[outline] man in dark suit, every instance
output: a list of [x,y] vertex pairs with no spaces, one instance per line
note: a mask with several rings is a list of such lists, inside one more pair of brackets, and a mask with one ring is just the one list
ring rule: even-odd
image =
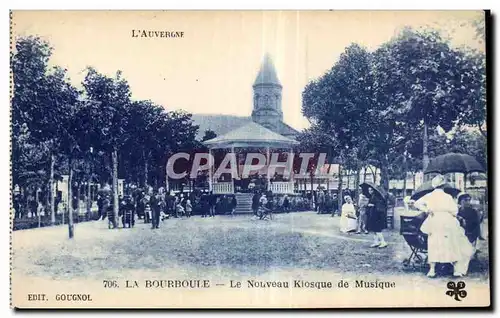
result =
[[161,211],[161,204],[160,199],[158,194],[155,194],[151,195],[150,203],[152,215],[152,229],[157,229],[159,228],[159,224]]
[[210,217],[214,217],[215,213],[216,206],[217,202],[217,196],[211,192],[210,191],[209,200],[209,207]]
[[258,191],[256,191],[253,196],[252,199],[252,209],[255,216],[258,216],[259,205],[260,199],[260,195]]

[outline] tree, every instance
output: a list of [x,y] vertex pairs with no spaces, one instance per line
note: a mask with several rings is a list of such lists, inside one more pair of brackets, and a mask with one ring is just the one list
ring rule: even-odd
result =
[[365,145],[366,135],[375,132],[370,130],[370,124],[373,118],[372,113],[374,106],[373,94],[372,92],[374,84],[371,72],[371,58],[369,53],[362,47],[356,44],[351,44],[341,55],[338,62],[323,76],[307,85],[303,93],[303,99],[302,112],[309,120],[316,131],[329,137],[332,141],[330,145],[339,158],[346,156],[349,149],[354,149],[359,152],[355,159],[363,160],[368,158],[362,156],[367,154]]
[[484,74],[478,59],[463,51],[455,49],[434,30],[419,31],[407,28],[395,38],[378,49],[375,53],[374,66],[379,87],[378,92],[387,103],[387,111],[396,115],[410,126],[418,126],[423,124],[423,160],[424,170],[428,163],[428,129],[439,126],[446,131],[450,131],[458,120],[462,118],[469,108],[477,109],[478,99],[482,89],[481,79]]
[[70,83],[66,76],[66,70],[57,67],[49,68],[48,62],[53,50],[49,44],[38,37],[26,37],[16,40],[16,51],[11,60],[11,67],[13,72],[14,88],[14,94],[12,102],[13,107],[13,135],[18,137],[24,127],[29,133],[32,143],[44,144],[48,152],[49,162],[48,192],[50,199],[51,223],[55,224],[55,204],[53,194],[56,151],[61,148],[61,137],[67,134],[66,126],[63,124],[69,115],[70,110],[76,102],[79,93]]
[[[165,180],[163,176],[166,176],[166,166],[168,158],[173,154],[179,152],[187,152],[192,154],[197,151],[201,150],[204,151],[204,147],[196,138],[198,132],[199,126],[195,125],[192,119],[192,115],[184,111],[171,111],[166,113],[166,120],[162,126],[159,136],[160,145],[153,155],[156,163],[158,180]],[[188,165],[187,168],[188,176],[192,165]],[[194,155],[190,155],[191,159],[193,159]]]
[[207,129],[205,132],[203,137],[201,141],[203,142],[217,137],[217,135],[213,130]]
[[337,63],[325,74],[320,78],[308,84],[303,93],[303,113],[319,131],[330,136],[336,142],[335,151],[341,164],[348,164],[350,169],[358,171],[369,163],[370,159],[376,159],[379,166],[387,167],[388,163],[387,154],[393,146],[393,139],[395,139],[395,116],[389,117],[389,113],[384,111],[388,104],[386,100],[382,99],[383,95],[376,92],[379,86],[376,82],[377,78],[373,68],[373,57],[367,50],[356,44],[351,44],[341,55]]
[[465,128],[461,128],[455,132],[450,140],[449,145],[449,151],[461,153],[468,154],[476,158],[483,168],[487,169],[487,142],[483,135],[476,130],[469,129]]
[[[141,184],[145,189],[148,185],[149,169],[154,164],[151,160],[152,153],[161,146],[161,142],[160,138],[161,130],[167,119],[166,113],[162,107],[157,105],[150,101],[133,101],[129,107],[127,115],[128,119],[124,134],[125,142],[122,153],[124,159],[123,166],[126,166],[128,171],[133,173],[137,173],[137,181],[142,180]],[[136,167],[142,167],[142,171],[134,171]]]
[[111,155],[112,171],[113,209],[114,218],[113,223],[114,228],[117,228],[118,212],[118,151],[122,147],[126,140],[123,136],[128,119],[127,115],[130,104],[130,98],[131,94],[129,86],[127,82],[122,76],[121,71],[117,71],[114,77],[109,77],[98,72],[92,68],[88,68],[86,76],[83,82],[86,94],[86,105],[91,108],[89,111],[92,115],[94,126],[90,136],[94,144],[94,148],[103,150]]

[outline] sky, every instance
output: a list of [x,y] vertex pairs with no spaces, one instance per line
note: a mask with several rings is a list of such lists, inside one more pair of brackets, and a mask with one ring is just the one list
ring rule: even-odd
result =
[[[282,104],[285,122],[299,130],[308,126],[308,121],[301,115],[301,94],[307,82],[322,75],[334,65],[339,56],[350,43],[358,43],[372,51],[395,35],[405,26],[415,27],[428,26],[440,29],[452,38],[452,44],[456,46],[465,45],[484,50],[475,38],[471,20],[482,13],[475,11],[14,11],[12,19],[13,36],[37,35],[49,41],[54,49],[51,63],[68,69],[68,75],[75,86],[80,86],[86,67],[91,66],[108,75],[112,75],[120,69],[130,85],[133,99],[149,99],[170,110],[182,109],[192,113],[223,114],[249,116],[252,110],[252,86],[265,53],[270,53],[283,87]],[[132,38],[132,30],[165,31],[184,31],[184,38]]]

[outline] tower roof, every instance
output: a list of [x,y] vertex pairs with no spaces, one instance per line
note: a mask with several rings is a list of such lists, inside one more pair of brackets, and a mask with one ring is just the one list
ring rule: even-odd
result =
[[272,84],[281,86],[281,84],[277,76],[276,70],[272,60],[269,54],[265,54],[260,70],[254,83],[254,87],[255,85],[264,84]]

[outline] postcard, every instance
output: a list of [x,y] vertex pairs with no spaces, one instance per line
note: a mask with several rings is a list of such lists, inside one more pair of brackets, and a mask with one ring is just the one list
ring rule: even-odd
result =
[[11,11],[11,307],[23,309],[40,308],[223,308],[371,308],[490,307],[491,301],[488,184],[486,69],[489,11],[473,11],[27,11]]

